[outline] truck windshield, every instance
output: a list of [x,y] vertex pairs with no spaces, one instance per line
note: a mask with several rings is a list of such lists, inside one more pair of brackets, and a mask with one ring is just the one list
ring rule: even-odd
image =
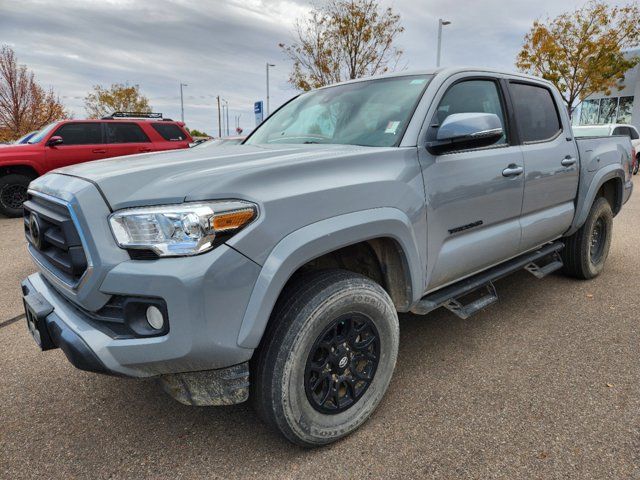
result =
[[48,134],[57,124],[57,122],[53,122],[53,123],[47,125],[40,130],[28,140],[29,145],[30,144],[34,144],[38,143],[44,139]]
[[415,108],[432,76],[428,75],[411,75],[356,82],[324,88],[305,93],[291,101],[266,120],[245,143],[250,144],[341,144],[386,147],[398,145]]

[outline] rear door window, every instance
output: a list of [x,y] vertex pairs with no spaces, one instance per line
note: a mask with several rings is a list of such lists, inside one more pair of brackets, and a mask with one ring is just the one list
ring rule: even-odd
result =
[[113,123],[105,122],[107,143],[113,144],[118,143],[140,143],[149,142],[149,139],[140,126],[134,123]]
[[63,138],[63,145],[78,145],[99,144],[103,143],[102,136],[102,127],[100,123],[96,122],[89,123],[68,123],[61,126],[52,136],[59,136]]
[[181,141],[186,140],[186,135],[177,125],[169,123],[152,123],[152,128],[158,132],[165,140],[170,141]]
[[551,93],[547,88],[530,84],[512,82],[509,86],[514,107],[514,111],[519,127],[521,138],[524,143],[539,142],[553,139],[561,132],[562,128],[557,108]]

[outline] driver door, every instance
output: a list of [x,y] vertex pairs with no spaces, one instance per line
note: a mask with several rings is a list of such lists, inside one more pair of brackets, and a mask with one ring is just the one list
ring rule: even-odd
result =
[[45,147],[45,156],[49,169],[54,169],[78,163],[105,158],[107,157],[107,148],[103,141],[102,126],[100,122],[68,122],[57,128],[50,138],[54,136],[60,136],[63,140],[62,144]]
[[442,86],[433,103],[438,106],[430,111],[426,142],[435,139],[439,127],[448,115],[456,113],[491,113],[498,116],[505,132],[502,138],[488,147],[462,149],[436,155],[429,153],[424,145],[419,149],[425,187],[427,208],[427,292],[483,270],[517,255],[521,233],[520,219],[524,189],[524,164],[521,150],[512,137],[512,129],[509,123],[504,92],[500,81],[493,77],[472,77],[474,78],[454,77]]

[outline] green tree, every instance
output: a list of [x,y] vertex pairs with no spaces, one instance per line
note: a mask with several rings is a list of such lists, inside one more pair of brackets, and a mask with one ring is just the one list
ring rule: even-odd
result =
[[540,76],[554,83],[561,93],[570,113],[574,109],[578,102],[596,92],[603,92],[609,96],[613,88],[620,88],[626,72],[640,61],[640,57],[632,57],[624,54],[624,50],[638,46],[640,42],[640,8],[638,2],[623,6],[612,6],[602,1],[593,0],[574,12],[568,12],[544,21],[536,20],[531,29],[524,39],[524,44],[516,59],[516,65],[521,71]]
[[196,129],[187,129],[193,138],[194,137],[208,137],[210,136],[206,133],[202,131],[200,131]]
[[296,24],[295,41],[289,45],[282,43],[278,45],[293,62],[293,68],[288,81],[295,87],[301,90],[308,90],[341,81],[379,74],[395,69],[403,52],[395,46],[396,39],[404,30],[400,23],[400,16],[394,12],[392,8],[381,9],[376,0],[330,0],[313,10],[308,18],[299,20]]
[[85,109],[89,118],[101,118],[117,111],[136,112],[140,112],[147,113],[151,112],[151,108],[146,97],[141,94],[138,85],[113,84],[108,89],[100,85],[95,85],[90,93],[85,98]]

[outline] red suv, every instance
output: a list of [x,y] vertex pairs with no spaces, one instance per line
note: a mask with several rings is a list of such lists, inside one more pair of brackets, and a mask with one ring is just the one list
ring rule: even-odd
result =
[[139,153],[183,148],[187,148],[193,140],[182,123],[162,118],[162,114],[143,114],[119,112],[99,120],[66,120],[53,123],[43,128],[23,144],[0,146],[0,213],[12,217],[22,216],[22,203],[26,198],[28,184],[35,178],[53,169],[83,162]]

